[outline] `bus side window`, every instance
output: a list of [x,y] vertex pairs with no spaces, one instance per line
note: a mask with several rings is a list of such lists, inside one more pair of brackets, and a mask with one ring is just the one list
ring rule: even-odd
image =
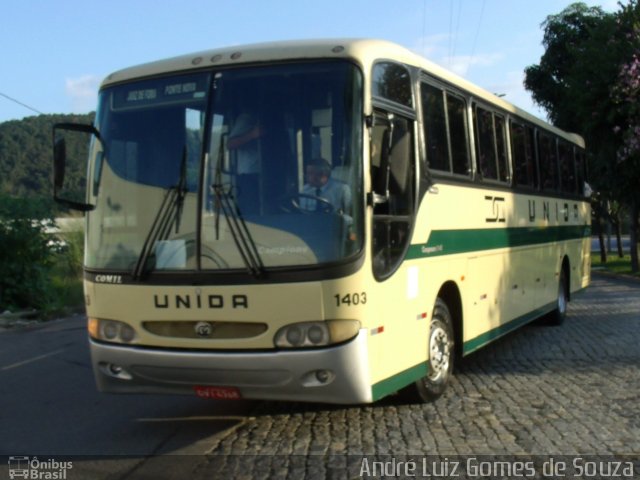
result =
[[448,172],[451,171],[447,133],[444,93],[440,88],[424,83],[421,84],[422,101],[422,106],[424,122],[424,131],[427,153],[427,160],[430,169]]
[[373,272],[376,279],[383,280],[391,275],[401,263],[409,244],[415,205],[415,171],[413,94],[410,73],[404,65],[388,62],[380,62],[373,67],[372,93],[375,106],[371,134],[371,167],[373,219],[372,243],[373,247]]
[[413,107],[413,100],[410,75],[408,71],[404,66],[390,62],[382,62],[375,65],[373,69],[372,94],[375,97],[386,99],[401,105],[411,108]]
[[538,185],[534,146],[534,132],[533,128],[515,122],[511,122],[510,127],[514,175],[516,186],[524,186],[536,189]]
[[390,196],[390,213],[397,215],[411,215],[413,212],[413,192],[414,188],[413,181],[413,141],[412,136],[413,123],[407,119],[398,116],[393,119],[394,125],[389,154],[390,176],[389,186]]
[[498,174],[498,180],[502,182],[510,182],[510,176],[507,158],[505,124],[504,117],[494,114],[494,122],[496,145],[497,164]]
[[474,124],[476,135],[476,153],[478,169],[482,180],[491,180],[506,183],[510,181],[510,173],[508,163],[506,138],[505,123],[504,117],[486,109],[476,106],[474,109]]
[[585,191],[585,185],[587,181],[586,172],[586,168],[585,155],[583,150],[576,149],[575,156],[575,164],[577,180],[578,195],[584,196],[586,192]]
[[515,184],[521,186],[529,186],[530,184],[529,173],[526,162],[525,143],[525,127],[514,122],[510,122],[511,152],[512,150],[513,171]]
[[388,151],[390,128],[385,124],[380,124],[378,120],[371,130],[371,147],[370,156],[372,184],[372,188],[375,193],[382,195],[386,194],[387,186],[387,182],[383,168],[383,156],[388,155]]
[[415,203],[415,179],[413,121],[402,116],[393,114],[383,124],[373,125],[371,142],[371,173],[374,192],[385,199],[374,203],[373,234],[373,268],[375,276],[379,279],[383,279],[390,275],[401,262],[409,242]]
[[570,145],[564,142],[559,142],[558,149],[559,154],[560,180],[561,188],[563,193],[573,194],[577,193],[577,188],[573,150]]
[[435,86],[423,82],[421,86],[424,132],[429,168],[434,170],[468,176],[470,174],[468,144],[466,130],[466,107],[464,99]]
[[540,183],[539,176],[539,172],[537,166],[535,152],[535,131],[533,127],[527,126],[525,129],[525,151],[527,162],[527,168],[531,181],[530,185],[534,188],[538,188]]
[[478,164],[478,168],[481,175],[482,179],[497,180],[498,176],[496,157],[496,152],[494,142],[493,116],[491,112],[478,107],[474,109],[476,129],[476,153]]
[[556,191],[558,188],[558,166],[555,139],[544,133],[539,132],[538,137],[539,166],[542,189],[548,191]]
[[466,103],[464,99],[447,93],[447,107],[452,161],[453,173],[456,174],[468,176],[471,172],[469,157],[469,153],[466,122]]

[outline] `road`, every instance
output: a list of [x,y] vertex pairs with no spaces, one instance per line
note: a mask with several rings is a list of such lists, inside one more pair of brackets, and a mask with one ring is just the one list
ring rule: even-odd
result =
[[[401,395],[391,396],[371,406],[347,407],[279,402],[228,402],[203,400],[195,397],[142,395],[117,396],[96,393],[90,366],[84,319],[81,315],[49,323],[0,333],[0,479],[8,478],[7,457],[69,458],[74,464],[66,479],[177,478],[256,478],[357,478],[363,456],[522,454],[526,455],[625,454],[640,456],[640,284],[596,275],[589,290],[571,303],[568,320],[560,327],[531,324],[462,361],[448,394],[432,405],[411,404]],[[258,470],[249,470],[248,461]]]
[[[617,238],[614,234],[609,237],[605,235],[604,239],[605,243],[605,247],[608,248],[610,253],[617,253]],[[629,235],[623,235],[621,238],[621,243],[624,253],[628,254],[630,250],[630,239]],[[597,236],[593,236],[591,239],[591,251],[597,253],[600,251],[600,244],[599,240]],[[608,237],[610,240],[610,247],[609,249]]]
[[[86,317],[77,316],[36,326],[0,333],[0,458],[7,456],[38,456],[40,460],[62,456],[84,457],[84,461],[74,461],[75,475],[66,478],[126,478],[146,462],[145,457],[164,454],[187,455],[202,455],[208,451],[216,435],[248,421],[249,402],[222,403],[181,396],[154,396],[138,395],[126,396],[99,394],[96,390],[91,369],[86,332]],[[2,473],[7,463],[0,462],[0,479],[9,478]]]

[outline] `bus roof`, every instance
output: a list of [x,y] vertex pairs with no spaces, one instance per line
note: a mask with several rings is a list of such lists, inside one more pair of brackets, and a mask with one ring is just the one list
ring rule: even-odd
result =
[[117,83],[135,79],[188,70],[195,70],[221,66],[262,63],[289,60],[299,60],[319,58],[344,58],[354,60],[367,72],[377,60],[392,60],[419,68],[428,74],[468,92],[475,97],[554,133],[584,148],[584,141],[581,136],[563,131],[555,127],[461,77],[393,42],[375,39],[322,39],[320,40],[299,40],[263,43],[232,46],[192,53],[127,68],[110,74],[102,83],[101,88]]

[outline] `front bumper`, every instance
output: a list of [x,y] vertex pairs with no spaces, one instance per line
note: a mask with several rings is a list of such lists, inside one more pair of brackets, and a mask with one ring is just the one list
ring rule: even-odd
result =
[[[92,360],[97,386],[100,391],[114,393],[145,393],[194,394],[194,386],[214,386],[237,387],[243,398],[273,400],[307,401],[346,404],[371,403],[372,396],[367,348],[367,330],[362,328],[356,338],[342,345],[319,349],[295,350],[277,350],[265,352],[242,352],[224,351],[208,352],[136,347],[101,343],[90,340]],[[317,371],[324,372],[320,376],[324,381],[318,379]]]

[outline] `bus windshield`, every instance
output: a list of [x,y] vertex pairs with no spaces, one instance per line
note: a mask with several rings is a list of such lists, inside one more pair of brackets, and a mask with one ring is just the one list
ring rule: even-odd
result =
[[93,145],[89,168],[89,200],[97,207],[89,214],[86,259],[86,268],[128,271],[136,275],[158,271],[231,270],[246,269],[257,274],[264,269],[293,266],[308,266],[341,261],[361,251],[363,235],[362,152],[362,78],[356,67],[344,61],[326,61],[227,69],[143,80],[105,88],[100,95],[96,124],[102,140]]

